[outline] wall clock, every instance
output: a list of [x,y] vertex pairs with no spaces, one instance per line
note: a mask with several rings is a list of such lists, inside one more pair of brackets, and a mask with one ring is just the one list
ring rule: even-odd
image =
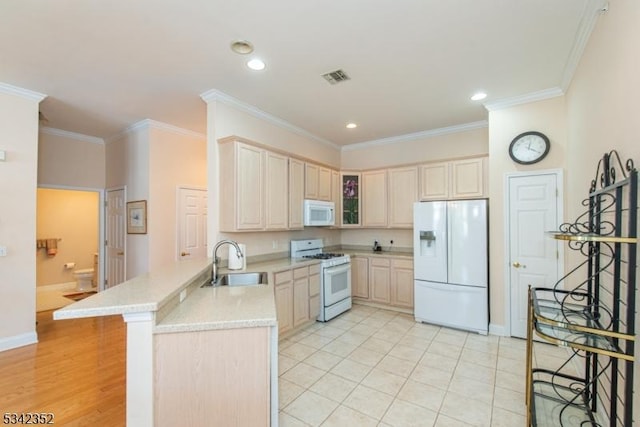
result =
[[509,154],[512,160],[520,164],[527,165],[536,163],[542,160],[548,153],[550,149],[550,142],[547,136],[539,132],[533,131],[529,131],[516,136],[512,141],[509,147]]

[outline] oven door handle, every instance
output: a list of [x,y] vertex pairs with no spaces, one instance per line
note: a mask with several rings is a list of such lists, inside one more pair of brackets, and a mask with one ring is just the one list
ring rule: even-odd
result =
[[327,274],[332,275],[337,274],[351,270],[350,269],[350,263],[347,263],[339,265],[330,267],[324,269],[324,273]]

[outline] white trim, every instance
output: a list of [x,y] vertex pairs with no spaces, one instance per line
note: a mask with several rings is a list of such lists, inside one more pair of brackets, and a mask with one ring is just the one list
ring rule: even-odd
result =
[[506,98],[483,104],[488,111],[494,111],[508,108],[523,104],[559,97],[564,95],[564,91],[558,87],[554,87],[552,88],[546,89],[517,96]]
[[201,94],[200,97],[208,104],[218,101],[247,113],[253,116],[285,129],[299,135],[316,141],[340,150],[341,146],[307,131],[284,120],[237,99],[216,89],[212,89]]
[[502,336],[506,336],[510,335],[507,332],[507,328],[503,325],[491,324],[490,322],[489,327],[489,335]]
[[0,338],[0,352],[24,346],[33,344],[38,342],[37,332],[33,331],[31,332],[25,333],[4,338]]
[[201,133],[178,127],[177,126],[151,119],[144,119],[129,126],[122,131],[105,139],[106,143],[109,143],[120,139],[126,135],[142,129],[146,130],[152,128],[171,132],[176,134],[193,137],[204,139],[206,139],[206,135]]
[[128,323],[133,322],[149,322],[155,320],[155,312],[135,312],[133,313],[126,313],[122,314],[124,321]]
[[585,49],[591,34],[597,22],[599,15],[606,12],[609,8],[605,0],[590,0],[585,3],[582,15],[572,49],[565,65],[560,86],[565,91],[568,89]]
[[82,134],[49,127],[42,127],[38,130],[42,133],[50,135],[63,137],[89,143],[101,144],[104,145],[105,141],[103,138],[92,136]]
[[342,147],[342,151],[349,151],[368,148],[374,146],[386,145],[428,138],[436,136],[457,133],[484,128],[488,128],[488,120],[481,120],[483,121],[472,122],[464,124],[456,125],[440,128],[402,135],[379,139],[360,143],[350,144]]
[[[504,309],[505,315],[504,336],[511,336],[511,296],[510,269],[510,253],[511,245],[509,232],[510,228],[510,193],[509,180],[514,177],[538,176],[543,175],[555,175],[557,187],[557,210],[556,221],[558,226],[563,223],[564,210],[564,184],[563,169],[559,168],[558,169],[536,170],[521,172],[515,172],[505,173],[503,182],[504,194],[503,214],[504,234],[503,272],[504,294]],[[558,243],[557,248],[558,252],[557,277],[560,278],[564,276],[564,246]]]
[[0,82],[0,93],[4,93],[6,94],[20,96],[20,97],[40,102],[45,99],[48,95],[19,87],[4,83]]

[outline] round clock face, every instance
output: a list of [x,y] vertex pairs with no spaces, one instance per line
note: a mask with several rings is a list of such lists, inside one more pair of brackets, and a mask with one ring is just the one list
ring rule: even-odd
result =
[[511,143],[509,149],[509,156],[516,162],[522,164],[533,164],[543,159],[548,154],[550,147],[549,139],[543,133],[531,131],[533,132],[526,132],[517,136]]

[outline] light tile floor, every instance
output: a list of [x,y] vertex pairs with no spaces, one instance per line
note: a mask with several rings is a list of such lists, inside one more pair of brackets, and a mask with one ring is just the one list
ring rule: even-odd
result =
[[[280,426],[393,426],[462,427],[471,426],[512,427],[525,425],[525,340],[504,337],[486,336],[415,322],[412,316],[356,304],[350,311],[326,323],[318,322],[279,342],[279,394]],[[557,361],[559,349],[548,345],[537,344],[534,349],[534,358]]]

